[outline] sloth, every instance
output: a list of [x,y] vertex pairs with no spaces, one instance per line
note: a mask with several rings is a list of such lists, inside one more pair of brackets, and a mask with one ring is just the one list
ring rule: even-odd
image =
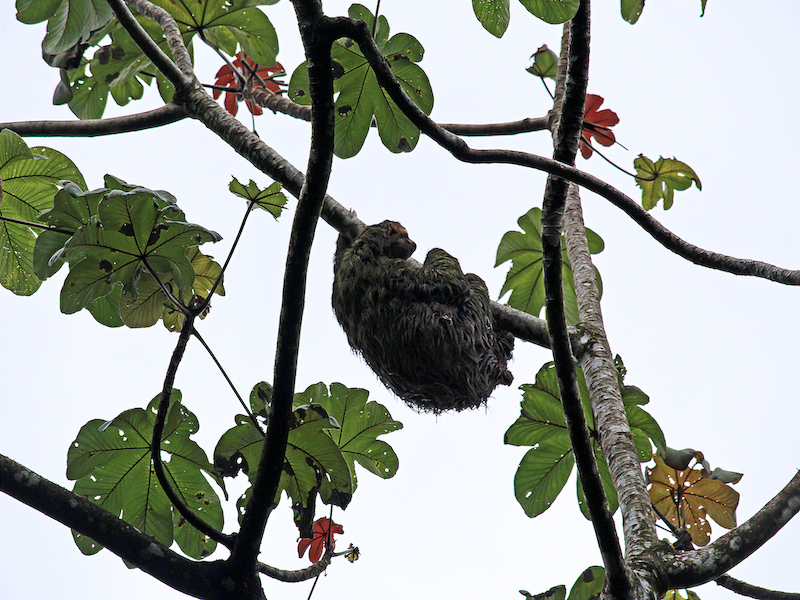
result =
[[487,287],[481,278],[474,274],[464,274],[457,259],[438,247],[429,251],[422,266],[408,259],[417,247],[401,224],[388,220],[367,228],[352,241],[343,234],[339,236],[334,262],[333,309],[350,345],[365,361],[387,387],[414,409],[437,413],[453,409],[458,411],[483,405],[498,384],[509,385],[513,378],[506,365],[512,354],[514,337],[510,332],[498,329],[493,319]]

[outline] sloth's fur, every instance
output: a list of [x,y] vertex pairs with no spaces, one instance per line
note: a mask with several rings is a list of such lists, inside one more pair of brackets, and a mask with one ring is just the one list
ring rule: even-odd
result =
[[463,273],[457,260],[442,249],[431,249],[421,267],[407,260],[417,247],[401,224],[390,220],[366,228],[353,242],[341,234],[334,262],[333,308],[352,348],[360,354],[385,385],[411,406],[424,411],[460,410],[481,406],[498,384],[509,385],[514,378],[505,365],[512,355],[514,336],[508,332],[497,329],[493,319],[486,285],[478,275]]

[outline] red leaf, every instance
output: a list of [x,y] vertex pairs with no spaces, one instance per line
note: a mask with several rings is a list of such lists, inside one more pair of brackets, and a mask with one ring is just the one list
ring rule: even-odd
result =
[[[344,534],[343,528],[341,525],[329,520],[326,516],[315,521],[313,527],[313,538],[300,538],[298,544],[298,556],[302,558],[305,553],[306,549],[310,548],[309,553],[309,558],[313,564],[318,562],[322,556],[324,548],[332,552],[336,544],[333,538],[333,534]],[[330,527],[330,545],[328,545],[329,529]]]
[[584,123],[581,135],[580,148],[583,158],[588,159],[591,155],[593,151],[589,145],[593,136],[600,145],[607,147],[613,145],[616,140],[613,132],[609,128],[619,123],[618,115],[609,109],[598,110],[604,100],[601,96],[587,93],[584,114]]
[[[250,81],[249,85],[255,88],[264,88],[259,80],[250,76],[253,70],[263,80],[266,88],[276,93],[281,91],[279,85],[268,78],[285,70],[279,62],[270,67],[258,66],[249,56],[245,59],[247,63],[242,63],[243,55],[240,51],[232,62],[233,67],[242,78]],[[225,92],[224,105],[227,111],[235,116],[238,111],[238,104],[243,98],[239,85],[239,79],[228,64],[222,66],[216,74],[215,86],[231,89]],[[262,108],[250,100],[246,100],[247,109],[256,116],[263,113]],[[222,94],[222,90],[214,88],[213,96],[216,100]]]

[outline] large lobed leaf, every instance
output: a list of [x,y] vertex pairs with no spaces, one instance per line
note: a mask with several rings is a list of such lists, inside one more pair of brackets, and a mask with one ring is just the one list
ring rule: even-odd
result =
[[[85,186],[83,176],[71,160],[59,152],[50,148],[36,147],[29,149],[21,137],[9,130],[3,130],[0,134],[0,180],[2,184],[0,191],[0,216],[35,223],[39,214],[51,208],[57,191],[57,185],[63,180],[75,181],[79,186]],[[18,295],[31,295],[40,287],[42,278],[38,275],[34,262],[34,251],[37,234],[42,230],[22,224],[0,220],[0,284]]]
[[[281,492],[285,491],[293,505],[295,520],[303,537],[310,537],[317,495],[326,503],[346,508],[356,487],[355,462],[383,478],[393,477],[398,467],[398,459],[390,446],[376,437],[401,428],[402,424],[391,419],[388,410],[380,404],[367,401],[368,392],[333,383],[330,390],[321,382],[296,395],[283,471],[274,503],[279,503]],[[249,416],[237,415],[237,425],[223,434],[214,452],[215,467],[224,476],[233,477],[241,470],[253,481],[262,453],[263,435]],[[255,386],[250,395],[250,407],[255,418],[262,421],[267,416],[272,390],[269,384],[262,382]],[[241,513],[249,499],[249,488],[238,502]]]
[[[541,232],[541,210],[535,207],[518,219],[518,223],[523,231],[508,231],[502,238],[498,248],[495,267],[510,260],[512,264],[500,293],[500,298],[511,290],[508,305],[538,317],[545,304],[543,269],[543,258]],[[564,302],[568,324],[573,325],[578,322],[578,313],[574,279],[564,243],[562,238],[562,268],[564,291]],[[604,249],[604,241],[587,227],[586,231],[590,252],[596,254]],[[599,273],[595,268],[599,290],[602,295],[602,284]]]
[[[109,511],[166,546],[175,540],[186,555],[201,559],[214,551],[216,544],[183,520],[170,503],[153,470],[151,456],[151,443],[156,410],[161,396],[155,396],[146,409],[129,409],[110,421],[94,420],[84,425],[69,450],[67,458],[67,477],[75,481],[74,491]],[[173,487],[190,509],[216,529],[222,529],[223,517],[219,496],[205,477],[210,477],[224,490],[224,482],[217,474],[201,448],[190,437],[200,429],[196,417],[181,402],[181,393],[174,389],[160,448],[170,458],[163,463]],[[78,534],[74,534],[78,545],[84,553],[91,554],[102,549],[98,544]]]
[[399,460],[391,446],[377,437],[402,428],[402,423],[393,420],[387,408],[376,402],[367,402],[369,391],[362,389],[351,389],[340,383],[332,383],[329,392],[324,384],[319,383],[309,387],[303,392],[296,395],[295,403],[319,403],[339,425],[340,429],[329,429],[328,433],[342,452],[349,465],[353,478],[353,492],[357,485],[355,466],[356,462],[373,474],[385,479],[393,477],[399,468]]
[[[507,430],[504,440],[505,444],[532,447],[522,459],[514,479],[515,495],[528,516],[533,517],[545,511],[555,500],[568,480],[574,461],[573,451],[566,427],[554,365],[550,361],[540,369],[533,384],[522,384],[523,398],[520,417]],[[624,405],[641,463],[651,459],[653,444],[659,449],[665,448],[663,433],[657,423],[640,405],[650,400],[635,386],[623,386],[620,378]],[[588,392],[582,370],[577,369],[578,383],[583,407],[601,480],[611,511],[615,511],[618,505],[617,496],[605,457],[599,445]],[[577,490],[579,506],[584,516],[589,517],[581,484],[578,482]]]
[[[412,151],[419,140],[419,131],[400,110],[378,83],[374,73],[357,45],[351,39],[340,39],[332,47],[335,75],[334,89],[338,94],[335,103],[335,154],[342,159],[354,156],[361,150],[374,118],[382,142],[392,153]],[[433,93],[425,72],[416,64],[422,59],[424,52],[422,45],[411,35],[404,33],[397,34],[390,39],[388,22],[384,16],[379,15],[374,36],[377,46],[388,61],[394,74],[410,97],[428,115],[433,108]],[[310,104],[307,64],[303,63],[293,72],[289,86],[289,97],[299,104]],[[371,12],[362,5],[354,4],[349,8],[349,17],[366,21],[370,28],[376,20]]]

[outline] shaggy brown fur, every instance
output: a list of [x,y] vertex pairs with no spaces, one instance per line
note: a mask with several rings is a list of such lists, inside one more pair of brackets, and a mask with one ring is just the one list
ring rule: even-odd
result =
[[439,412],[451,409],[460,410],[476,407],[484,403],[498,384],[509,385],[514,378],[505,365],[511,356],[514,338],[509,332],[497,330],[492,317],[489,296],[484,282],[475,274],[463,274],[457,260],[439,248],[430,251],[421,267],[408,261],[416,246],[400,223],[385,221],[367,228],[350,244],[347,238],[340,236],[334,263],[333,308],[352,348],[360,353],[382,382],[407,403],[420,410]]

